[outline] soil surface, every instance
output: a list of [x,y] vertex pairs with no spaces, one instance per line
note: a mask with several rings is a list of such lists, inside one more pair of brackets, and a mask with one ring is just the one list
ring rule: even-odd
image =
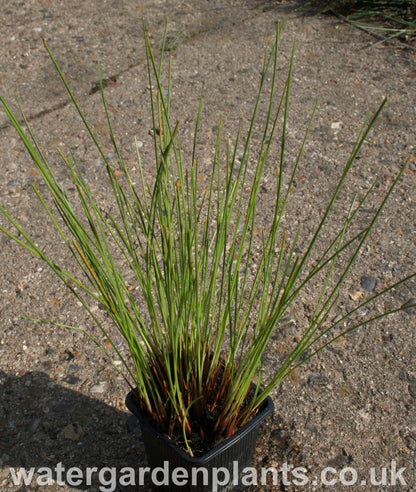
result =
[[[368,113],[374,113],[386,95],[389,101],[355,163],[343,198],[359,197],[376,178],[375,194],[357,220],[364,226],[408,156],[410,163],[342,291],[334,316],[416,270],[416,51],[394,42],[374,45],[376,39],[336,17],[310,15],[293,2],[226,0],[62,1],[0,0],[0,92],[12,105],[16,93],[44,152],[56,166],[59,181],[71,192],[70,176],[59,160],[56,148],[74,152],[104,209],[109,195],[104,166],[70,103],[42,44],[45,37],[110,159],[115,158],[107,131],[99,93],[97,63],[99,58],[106,83],[105,91],[116,134],[126,162],[133,169],[135,160],[134,138],[139,142],[147,172],[152,173],[149,105],[141,22],[143,15],[155,46],[161,42],[166,16],[173,75],[172,90],[174,116],[181,120],[181,142],[190,143],[202,84],[206,84],[198,153],[202,170],[212,161],[219,118],[223,113],[223,135],[235,138],[238,126],[246,131],[259,82],[265,39],[275,35],[276,22],[286,20],[280,48],[280,76],[286,74],[295,37],[296,43],[287,143],[287,169],[292,170],[314,103],[319,102],[283,227],[293,233],[302,221],[305,238],[318,221]],[[128,386],[82,333],[22,320],[23,315],[94,329],[91,320],[45,266],[2,234],[0,278],[0,491],[56,491],[99,490],[98,472],[93,473],[92,486],[81,485],[14,485],[9,467],[35,468],[48,467],[93,467],[138,468],[147,465],[139,427],[124,405]],[[277,485],[253,485],[248,490],[416,490],[416,313],[408,310],[362,328],[331,346],[294,373],[272,394],[275,413],[262,427],[255,452],[255,466],[281,468],[283,464],[305,468],[309,483],[296,485],[292,472]],[[31,185],[44,189],[38,174],[2,111],[0,115],[0,203],[26,226],[46,251],[65,264],[70,259],[38,202]],[[265,377],[273,373],[310,317],[316,291],[307,290],[277,329],[265,357]],[[416,297],[416,284],[412,282],[377,300],[375,309],[398,307]],[[276,147],[265,172],[262,190],[262,211],[266,223],[273,203],[274,165],[279,155]],[[327,466],[334,468],[326,478],[354,482],[354,469],[358,476],[355,486],[323,486],[320,472]],[[371,486],[371,476],[382,483],[382,467],[387,471],[383,484]],[[336,204],[339,218],[346,212],[344,200]],[[260,120],[253,141],[260,139]],[[137,490],[119,485],[116,490]]]

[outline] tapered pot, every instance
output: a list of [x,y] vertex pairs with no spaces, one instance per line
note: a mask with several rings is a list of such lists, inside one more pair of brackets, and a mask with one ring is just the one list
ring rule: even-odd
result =
[[273,411],[273,402],[269,396],[256,416],[230,437],[222,441],[207,453],[199,457],[191,457],[165,435],[159,432],[152,424],[144,413],[139,408],[131,391],[127,396],[126,401],[127,408],[139,419],[149,466],[153,472],[152,479],[153,490],[157,491],[206,492],[234,492],[245,489],[242,481],[244,468],[252,466],[255,446],[258,435],[258,427]]

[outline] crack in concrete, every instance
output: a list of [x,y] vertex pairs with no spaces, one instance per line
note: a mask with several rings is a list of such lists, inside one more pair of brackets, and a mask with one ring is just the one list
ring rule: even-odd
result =
[[[183,45],[193,42],[199,38],[202,34],[212,34],[217,32],[224,28],[224,24],[230,21],[228,17],[224,16],[210,28],[204,27],[191,33],[186,35],[180,44]],[[66,100],[26,117],[27,122],[35,121],[42,117],[64,108],[72,103],[71,99],[67,98]],[[128,66],[124,69],[115,74],[109,76],[102,80],[103,85],[103,89],[115,83],[123,75],[133,69],[140,66],[145,62],[145,57],[139,61]],[[263,10],[261,8],[266,4],[255,2],[251,8],[251,11],[255,10],[259,11],[254,15],[248,15],[241,19],[237,22],[233,21],[233,25],[243,25],[247,20],[252,19],[262,14]],[[89,97],[100,91],[100,80],[91,81],[91,89],[83,96],[77,96],[79,101],[84,101]],[[6,129],[12,126],[9,120],[0,125],[0,130]],[[23,119],[18,118],[19,123],[24,123]],[[169,51],[175,51],[179,46],[174,49]]]

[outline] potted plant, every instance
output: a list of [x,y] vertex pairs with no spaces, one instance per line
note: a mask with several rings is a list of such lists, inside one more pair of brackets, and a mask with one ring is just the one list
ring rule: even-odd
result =
[[[108,213],[99,207],[74,157],[59,152],[72,177],[76,192],[72,195],[61,187],[25,119],[26,131],[1,95],[1,103],[44,181],[55,208],[35,189],[37,197],[72,255],[78,275],[47,256],[30,235],[1,205],[0,210],[11,226],[0,230],[46,263],[79,300],[102,331],[106,345],[84,329],[81,330],[114,362],[115,353],[123,367],[115,366],[131,388],[126,404],[141,421],[144,436],[150,438],[145,447],[154,467],[157,459],[182,468],[183,475],[176,477],[180,490],[227,490],[238,484],[240,476],[228,473],[232,483],[199,474],[196,486],[185,478],[196,468],[242,467],[254,446],[257,425],[273,410],[270,394],[290,372],[335,340],[369,322],[404,308],[399,307],[358,320],[354,315],[410,278],[414,273],[382,290],[331,321],[331,312],[337,304],[340,289],[403,172],[407,163],[401,169],[374,215],[364,228],[354,230],[355,218],[375,189],[372,185],[362,198],[347,203],[329,242],[321,235],[331,216],[347,176],[367,136],[386,102],[366,121],[315,230],[306,243],[298,223],[288,232],[282,224],[287,205],[293,198],[292,189],[316,105],[292,169],[285,177],[285,149],[293,57],[281,93],[277,89],[278,46],[281,30],[279,25],[274,43],[266,45],[257,98],[247,134],[243,138],[240,132],[221,149],[221,124],[207,184],[201,186],[198,159],[198,131],[202,105],[202,91],[189,162],[184,159],[178,131],[179,123],[170,121],[171,84],[170,67],[165,80],[162,71],[166,30],[158,63],[148,38],[145,34],[150,104],[153,119],[154,177],[148,180],[137,148],[139,186],[135,185],[114,136],[101,82],[101,93],[111,141],[118,157],[117,169],[111,165],[46,43],[46,49],[106,167],[117,213]],[[279,322],[304,289],[311,285],[321,285],[312,316],[275,374],[266,381],[263,375],[263,357],[271,337],[279,327]],[[262,177],[276,131],[281,135],[273,213],[268,224],[259,223],[257,212]],[[126,343],[130,357],[123,357],[113,335],[90,308],[91,297],[103,308]],[[260,146],[251,144],[261,99],[268,101]],[[120,264],[133,274],[137,288],[132,290],[122,274]],[[166,490],[175,490],[171,483]]]

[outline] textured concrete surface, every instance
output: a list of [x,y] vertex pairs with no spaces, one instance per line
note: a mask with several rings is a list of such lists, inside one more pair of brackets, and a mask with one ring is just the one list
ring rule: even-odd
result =
[[[294,201],[289,206],[284,227],[293,231],[301,220],[308,232],[319,216],[368,112],[374,112],[387,94],[390,101],[361,152],[343,197],[347,199],[379,177],[371,207],[375,207],[407,157],[411,159],[402,183],[393,196],[343,292],[338,311],[411,272],[415,268],[416,64],[414,52],[394,43],[374,46],[374,38],[333,17],[314,16],[296,10],[293,2],[225,0],[207,1],[109,0],[99,1],[0,0],[0,92],[12,105],[16,93],[43,150],[56,166],[59,179],[71,192],[70,175],[59,163],[55,147],[73,151],[105,208],[107,191],[103,164],[87,137],[42,44],[45,37],[110,159],[115,157],[109,141],[98,86],[97,59],[101,64],[110,114],[125,159],[132,170],[135,166],[134,137],[139,141],[147,173],[152,173],[149,105],[141,22],[144,16],[155,50],[160,45],[167,16],[172,62],[173,113],[181,122],[181,141],[189,152],[201,86],[206,84],[198,152],[202,170],[211,163],[220,113],[223,117],[224,136],[235,137],[238,126],[247,129],[259,79],[265,39],[274,35],[276,22],[287,19],[281,43],[279,79],[286,74],[295,37],[296,47],[288,137],[287,165],[290,170],[316,99],[320,102],[297,177]],[[81,334],[23,321],[19,316],[48,317],[59,322],[91,326],[89,319],[45,267],[6,238],[1,236],[0,293],[0,490],[82,490],[88,487],[14,486],[8,467],[75,466],[142,466],[146,464],[140,433],[124,407],[125,384]],[[402,313],[353,333],[296,372],[274,392],[275,415],[265,426],[256,450],[256,465],[281,467],[282,463],[305,467],[311,480],[307,485],[288,484],[253,486],[252,490],[327,490],[320,481],[320,471],[327,466],[340,470],[349,465],[358,471],[359,481],[345,490],[415,490],[416,417],[415,314]],[[63,263],[69,258],[60,243],[54,242],[50,227],[32,190],[32,183],[42,188],[39,175],[22,148],[4,113],[0,111],[0,201]],[[314,292],[307,292],[276,333],[265,359],[266,374],[270,374],[298,335],[297,328],[309,318]],[[274,148],[262,188],[265,219],[272,204],[274,168],[279,149]],[[416,297],[415,283],[396,289],[388,299],[380,301],[381,308],[400,305]],[[380,479],[382,466],[388,470],[386,485],[372,486],[369,479],[372,466]],[[392,483],[391,467],[405,467],[406,486]],[[259,143],[263,108],[252,140]],[[367,220],[370,209],[362,212],[362,225]]]

